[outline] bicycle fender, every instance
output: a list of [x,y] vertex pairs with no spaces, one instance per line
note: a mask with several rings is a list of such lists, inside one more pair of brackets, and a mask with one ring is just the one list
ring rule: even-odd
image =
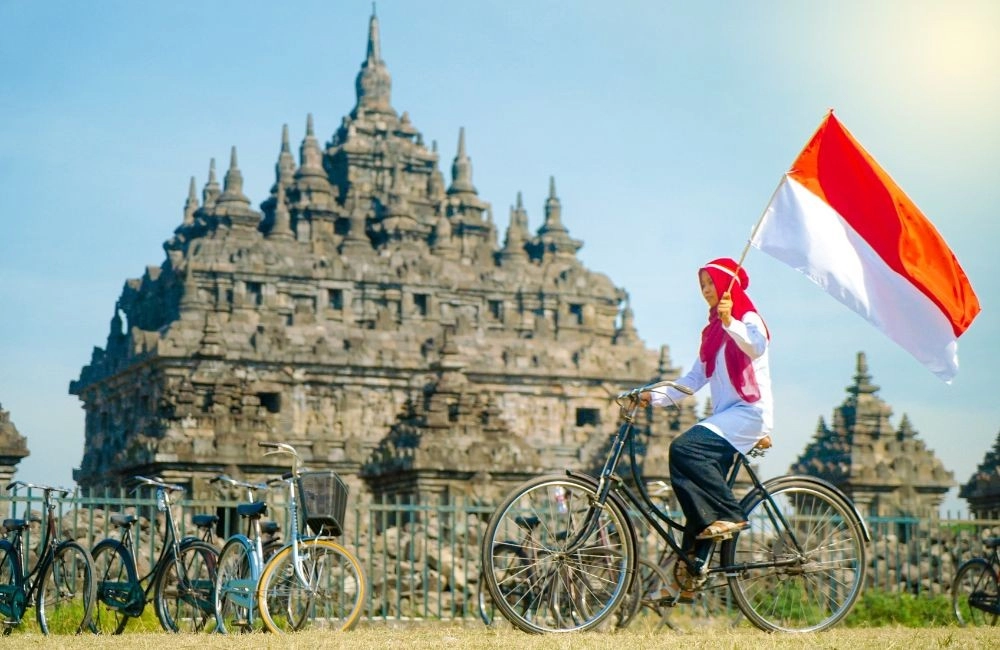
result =
[[[829,490],[842,504],[846,508],[852,513],[860,524],[863,538],[866,544],[871,542],[871,535],[867,523],[860,513],[853,501],[841,490],[831,483],[821,478],[809,475],[794,475],[785,475],[772,478],[762,484],[768,492],[779,488],[784,484],[789,482],[806,483],[811,483]],[[762,497],[760,490],[756,488],[742,498],[740,505],[746,513],[750,504],[757,499]]]
[[[596,492],[598,487],[598,480],[590,475],[567,469],[566,475],[586,482],[590,484]],[[608,499],[615,503],[627,517],[630,517],[630,508],[618,494],[612,489],[608,494]],[[638,548],[638,538],[633,526],[628,526],[628,530],[633,544],[633,548]],[[638,571],[638,561],[635,565],[636,574]]]

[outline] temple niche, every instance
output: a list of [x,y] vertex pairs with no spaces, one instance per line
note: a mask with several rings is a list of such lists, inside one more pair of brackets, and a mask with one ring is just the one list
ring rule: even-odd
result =
[[890,425],[892,410],[877,394],[879,386],[873,384],[864,352],[858,352],[854,383],[846,388],[849,396],[833,413],[832,425],[828,426],[821,417],[812,441],[791,468],[791,472],[816,476],[831,482],[851,497],[864,516],[934,516],[949,488],[956,484],[952,475],[918,437],[905,413],[897,429]]
[[968,502],[971,513],[975,518],[984,519],[1000,519],[1000,433],[996,441],[967,483],[961,486],[959,496]]
[[22,459],[30,455],[25,437],[20,434],[10,417],[10,413],[2,408],[0,403],[0,488],[4,488],[13,481],[17,466]]
[[[359,493],[385,498],[441,499],[503,486],[540,471],[591,466],[618,421],[613,395],[642,383],[679,376],[666,350],[647,349],[636,331],[626,291],[604,274],[586,268],[576,255],[583,243],[570,236],[554,177],[538,181],[548,189],[540,224],[534,232],[520,192],[514,197],[506,226],[498,225],[491,204],[479,196],[473,177],[474,136],[460,129],[447,183],[436,143],[428,144],[407,113],[393,108],[390,73],[382,57],[378,20],[371,16],[366,53],[355,81],[357,102],[324,143],[310,114],[296,153],[288,126],[281,128],[274,180],[266,199],[255,208],[245,191],[236,148],[231,149],[221,185],[214,159],[200,194],[192,177],[179,226],[164,245],[165,261],[126,283],[111,313],[108,337],[69,387],[85,408],[85,451],[74,476],[84,489],[119,485],[135,474],[156,474],[190,487],[195,496],[210,493],[205,481],[221,471],[261,479],[287,470],[285,457],[262,457],[259,441],[283,441],[298,447],[308,467],[337,469]],[[664,433],[660,445],[695,420],[692,406],[677,415],[649,414],[639,422],[643,434]]]

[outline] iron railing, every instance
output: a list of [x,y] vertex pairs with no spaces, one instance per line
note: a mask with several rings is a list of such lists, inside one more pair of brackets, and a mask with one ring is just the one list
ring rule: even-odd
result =
[[[480,571],[480,543],[493,506],[477,503],[458,501],[447,505],[415,505],[402,502],[349,504],[342,542],[359,556],[371,585],[365,611],[370,620],[477,620],[476,590]],[[984,539],[1000,533],[1000,521],[953,517],[921,519],[906,517],[873,517],[868,519],[873,541],[869,546],[866,588],[890,592],[933,595],[947,593],[957,567],[966,559],[985,554]],[[141,518],[136,530],[140,569],[154,562],[162,538],[163,514],[157,512],[154,498],[110,491],[98,496],[67,498],[57,505],[58,536],[73,539],[90,548],[99,540],[117,533],[108,523],[111,512],[130,512]],[[215,542],[220,547],[227,536],[241,528],[235,513],[235,502],[189,499],[176,504],[174,514],[183,535],[198,534],[190,519],[193,514],[211,513],[220,515]],[[0,520],[7,517],[25,518],[26,511],[41,512],[41,493],[23,490],[13,495],[0,495]],[[274,507],[270,515],[287,531],[284,507]],[[33,549],[41,536],[37,523],[29,533],[26,548]],[[641,546],[652,559],[656,550],[647,538]]]

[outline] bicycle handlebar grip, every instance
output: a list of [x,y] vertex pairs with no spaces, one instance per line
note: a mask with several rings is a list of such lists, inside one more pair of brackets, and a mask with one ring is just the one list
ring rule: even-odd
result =
[[260,447],[267,448],[279,448],[281,443],[276,443],[267,441],[259,441],[258,444]]

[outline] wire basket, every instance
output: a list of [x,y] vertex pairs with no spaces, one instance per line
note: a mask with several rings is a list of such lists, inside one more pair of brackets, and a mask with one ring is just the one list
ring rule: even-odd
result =
[[346,509],[349,491],[348,487],[333,470],[329,470],[305,472],[301,473],[298,480],[301,518],[311,530],[320,535],[337,536],[343,534]]

